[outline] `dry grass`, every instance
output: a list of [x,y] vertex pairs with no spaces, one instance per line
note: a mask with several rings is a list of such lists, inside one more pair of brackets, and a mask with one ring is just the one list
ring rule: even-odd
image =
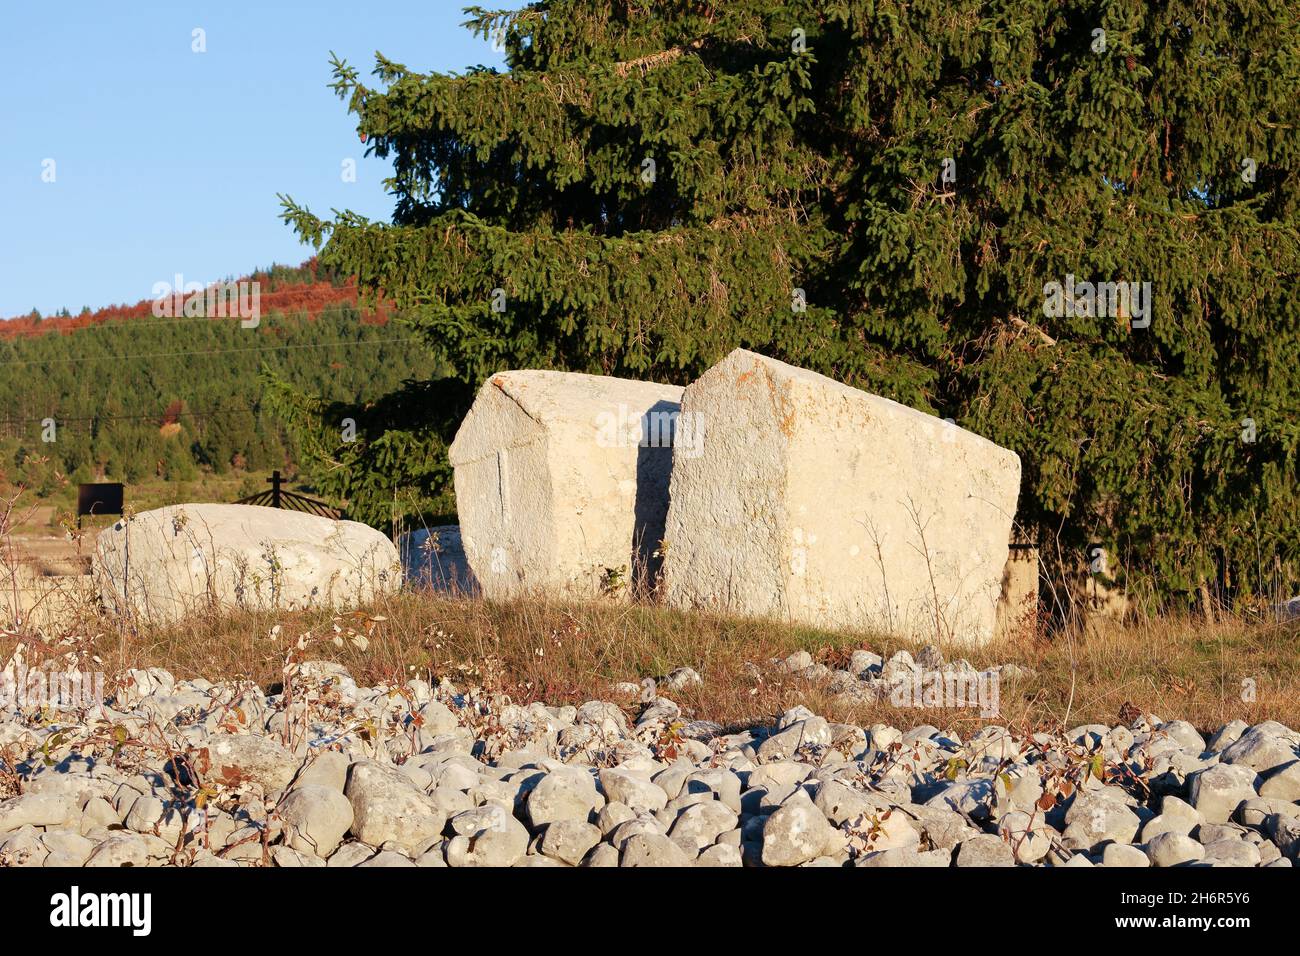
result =
[[[1300,626],[1162,619],[1128,627],[1108,622],[1054,636],[1006,640],[969,652],[944,648],[949,657],[965,656],[977,669],[1012,662],[1034,669],[1035,677],[1001,683],[1001,717],[993,721],[974,709],[903,709],[838,700],[825,684],[782,673],[769,662],[803,648],[833,667],[860,646],[886,656],[901,648],[919,650],[918,644],[867,634],[839,634],[774,623],[731,619],[614,602],[563,604],[528,601],[503,603],[421,593],[401,595],[338,619],[339,626],[369,634],[366,650],[324,642],[312,656],[338,659],[363,683],[444,677],[506,691],[518,702],[573,703],[610,696],[612,683],[661,675],[681,665],[693,666],[704,678],[702,685],[671,694],[690,716],[738,727],[766,720],[800,702],[831,719],[865,725],[880,721],[903,727],[926,723],[960,732],[995,721],[1021,728],[1057,729],[1087,722],[1116,723],[1126,702],[1167,719],[1187,719],[1204,732],[1236,717],[1251,722],[1270,718],[1300,728]],[[82,621],[84,649],[101,657],[105,671],[161,665],[181,677],[246,678],[269,688],[279,679],[286,649],[304,632],[327,637],[334,633],[335,616],[320,611],[202,618],[180,626],[139,635],[114,631],[103,619]],[[29,658],[63,653],[67,646],[44,646],[27,638]],[[18,637],[0,634],[0,663],[7,659]],[[1254,681],[1254,701],[1243,699],[1244,680]]]

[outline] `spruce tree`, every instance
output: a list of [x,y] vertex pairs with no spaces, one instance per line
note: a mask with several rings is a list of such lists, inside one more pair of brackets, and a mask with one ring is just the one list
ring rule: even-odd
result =
[[[393,160],[393,219],[380,224],[346,211],[328,222],[285,198],[285,219],[322,250],[321,264],[388,298],[423,337],[443,378],[381,398],[362,440],[344,446],[324,404],[280,388],[275,394],[336,491],[345,489],[358,515],[381,524],[397,501],[446,501],[445,445],[482,379],[505,367],[555,368],[684,383],[736,346],[745,346],[948,418],[1020,453],[1025,468],[1018,522],[1064,570],[1082,569],[1092,541],[1109,552],[1108,572],[1134,593],[1192,603],[1222,584],[1224,597],[1250,598],[1295,583],[1300,549],[1300,174],[1300,20],[1293,5],[1254,0],[1072,2],[1068,0],[616,2],[550,0],[508,12],[468,9],[468,29],[503,44],[508,70],[424,75],[377,54],[373,84],[349,63],[334,60],[334,81],[372,155]],[[1084,283],[1136,283],[1137,301],[1095,300]]]

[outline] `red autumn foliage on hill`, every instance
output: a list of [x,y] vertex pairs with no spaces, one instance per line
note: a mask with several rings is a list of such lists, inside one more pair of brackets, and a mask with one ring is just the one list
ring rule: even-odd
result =
[[[260,298],[262,312],[269,314],[304,315],[314,320],[328,307],[341,304],[357,306],[357,289],[354,277],[338,283],[319,268],[316,256],[294,268],[276,268],[271,271],[258,271],[235,281],[256,281],[261,283]],[[144,299],[134,304],[109,306],[76,316],[48,316],[39,318],[29,315],[0,320],[0,340],[54,333],[68,334],[79,329],[114,322],[153,318],[153,299]],[[389,305],[381,300],[376,307],[364,310],[362,323],[384,325],[389,317]]]

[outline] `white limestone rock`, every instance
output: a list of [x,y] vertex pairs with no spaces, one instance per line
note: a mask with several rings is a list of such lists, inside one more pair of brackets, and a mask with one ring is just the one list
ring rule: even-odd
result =
[[937,418],[797,367],[737,349],[685,390],[681,415],[705,435],[698,455],[674,454],[663,572],[666,600],[676,606],[705,608],[834,628],[868,628],[914,637],[978,644],[992,638],[1020,482],[1020,462],[1015,453]]
[[285,838],[287,845],[298,851],[326,858],[334,852],[353,823],[354,811],[351,803],[341,790],[315,784],[307,784],[295,788],[287,795],[280,807],[280,813],[285,825]]
[[248,505],[199,503],[167,506],[122,519],[99,534],[92,564],[101,599],[112,612],[157,625],[172,623],[190,614],[210,610],[324,607],[345,608],[368,602],[401,586],[400,560],[396,549],[384,534],[359,522],[339,521],[300,512]]
[[1188,777],[1189,803],[1199,811],[1207,823],[1226,823],[1243,803],[1257,797],[1259,778],[1255,771],[1246,765],[1219,764],[1193,774]]
[[373,761],[359,761],[351,766],[345,791],[355,813],[350,832],[362,842],[376,847],[390,840],[410,848],[440,834],[446,821],[446,813],[436,805],[432,799],[409,783],[399,774]]
[[450,449],[464,553],[484,595],[494,599],[529,593],[583,597],[628,595],[638,581],[650,580],[659,560],[653,556],[663,535],[674,438],[678,435],[680,387],[575,373],[529,370],[496,373],[482,386]]

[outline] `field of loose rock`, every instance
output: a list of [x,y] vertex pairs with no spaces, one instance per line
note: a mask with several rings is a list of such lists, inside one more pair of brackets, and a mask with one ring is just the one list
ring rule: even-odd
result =
[[[413,679],[403,686],[359,686],[339,664],[311,661],[286,667],[286,684],[269,696],[250,683],[177,680],[161,669],[131,671],[106,700],[74,714],[7,707],[0,719],[0,864],[22,866],[1013,866],[1292,866],[1300,846],[1300,734],[1276,722],[1226,724],[1207,740],[1188,723],[1139,713],[1125,726],[1085,725],[1060,734],[1021,735],[991,724],[964,737],[936,726],[836,725],[798,706],[769,725],[732,732],[708,721],[684,721],[672,693],[700,678],[685,667],[660,680],[611,687],[609,699],[562,706],[518,705],[499,694]],[[860,651],[840,678],[871,694],[921,667],[907,655],[886,661]],[[953,673],[962,667],[935,658],[929,663]]]

